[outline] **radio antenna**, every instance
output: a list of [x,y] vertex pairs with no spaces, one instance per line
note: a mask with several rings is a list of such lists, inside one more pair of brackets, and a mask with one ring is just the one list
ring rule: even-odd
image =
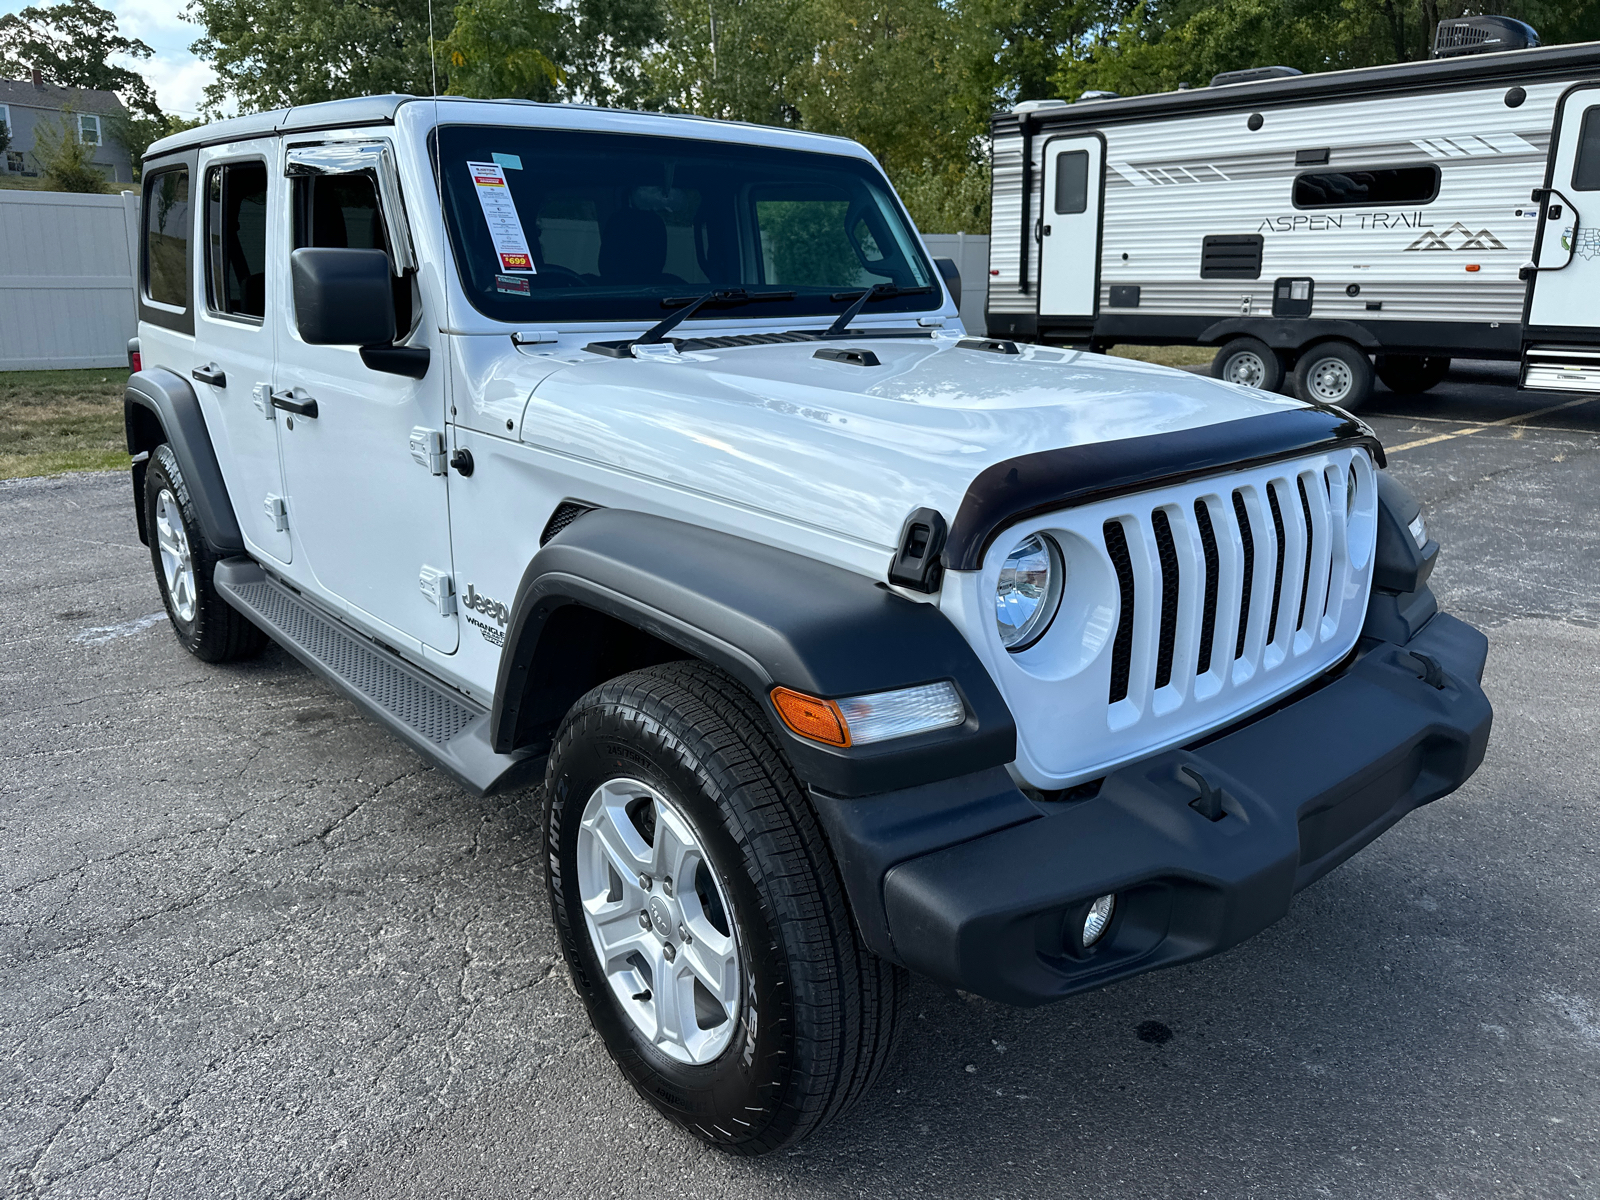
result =
[[435,99],[438,95],[437,82],[437,73],[432,0],[428,0],[428,11],[429,45],[432,92]]

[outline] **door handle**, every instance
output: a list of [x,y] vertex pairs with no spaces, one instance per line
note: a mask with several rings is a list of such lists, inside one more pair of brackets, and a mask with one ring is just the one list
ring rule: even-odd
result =
[[197,381],[220,388],[226,388],[226,374],[215,362],[195,367],[191,372],[192,377]]
[[318,415],[317,400],[309,397],[303,400],[296,400],[294,391],[286,390],[272,393],[271,402],[273,407],[310,419],[315,419]]

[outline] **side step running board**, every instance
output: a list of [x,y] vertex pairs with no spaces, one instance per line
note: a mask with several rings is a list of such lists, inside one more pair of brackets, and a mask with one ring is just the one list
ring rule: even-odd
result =
[[529,749],[501,755],[489,747],[489,713],[466,697],[440,686],[418,670],[351,631],[266,574],[256,562],[239,556],[216,564],[214,582],[223,596],[277,643],[322,676],[391,731],[478,794],[531,782],[543,771],[544,754]]
[[1525,348],[1523,360],[1520,387],[1526,390],[1600,392],[1600,346],[1533,345]]

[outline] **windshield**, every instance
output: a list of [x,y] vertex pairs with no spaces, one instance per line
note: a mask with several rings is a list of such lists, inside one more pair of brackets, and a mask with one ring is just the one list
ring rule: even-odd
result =
[[[837,155],[654,136],[459,125],[437,131],[444,204],[452,247],[465,290],[477,310],[502,322],[657,321],[686,298],[716,288],[784,289],[795,297],[763,303],[752,317],[835,316],[874,283],[915,289],[935,285],[935,277],[907,220],[879,171],[868,161]],[[936,310],[943,302],[939,287],[930,292],[882,299],[872,305],[873,314]],[[731,313],[703,313],[727,321]]]

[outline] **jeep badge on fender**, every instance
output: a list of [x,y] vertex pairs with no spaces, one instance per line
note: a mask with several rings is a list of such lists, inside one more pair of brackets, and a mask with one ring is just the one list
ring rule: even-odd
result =
[[1438,608],[1427,584],[1438,550],[1370,429],[1343,411],[1138,362],[964,334],[952,291],[875,160],[855,143],[796,131],[590,108],[379,96],[240,117],[159,140],[144,157],[138,370],[125,393],[139,527],[179,643],[209,663],[251,656],[270,638],[469,791],[530,787],[541,800],[550,911],[575,989],[619,1070],[665,1118],[710,1145],[746,1156],[792,1146],[869,1094],[903,1028],[911,973],[1002,1002],[1032,1006],[1229,948],[1280,918],[1294,896],[1414,809],[1456,789],[1482,762],[1492,716],[1480,686],[1485,637]]

